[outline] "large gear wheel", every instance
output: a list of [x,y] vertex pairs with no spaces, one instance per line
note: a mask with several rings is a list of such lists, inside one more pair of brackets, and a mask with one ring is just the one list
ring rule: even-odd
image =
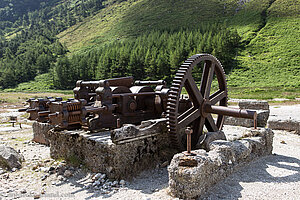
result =
[[[171,141],[174,147],[182,151],[186,147],[184,138],[186,137],[181,134],[183,129],[189,125],[193,130],[192,137],[192,148],[195,148],[199,138],[203,133],[204,125],[209,132],[221,130],[224,122],[224,116],[220,114],[216,114],[216,122],[211,113],[208,111],[211,106],[227,106],[227,87],[225,75],[222,65],[215,57],[209,54],[197,54],[186,60],[180,67],[176,74],[169,92],[167,106],[167,112],[168,128]],[[179,108],[181,92],[184,87],[192,103],[192,107],[181,113],[179,113]],[[192,75],[192,71],[195,66],[204,63],[200,87],[198,87]],[[218,83],[218,90],[211,94],[211,89],[214,76],[215,76]]]

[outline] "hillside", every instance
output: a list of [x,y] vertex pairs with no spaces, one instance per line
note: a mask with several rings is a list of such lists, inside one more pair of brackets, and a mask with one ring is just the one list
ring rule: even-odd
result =
[[[49,84],[53,88],[72,88],[76,79],[95,79],[112,77],[124,75],[133,75],[136,71],[140,79],[151,79],[164,78],[171,81],[176,66],[193,53],[207,52],[216,55],[224,65],[228,76],[228,85],[232,88],[230,96],[265,98],[267,92],[271,93],[270,97],[278,96],[292,98],[300,96],[299,41],[299,18],[300,4],[299,0],[203,0],[127,0],[111,1],[89,0],[83,1],[72,0],[68,1],[48,1],[38,7],[38,17],[42,10],[51,8],[52,12],[44,18],[50,22],[54,22],[55,32],[51,31],[53,39],[48,42],[50,46],[50,53],[50,57],[33,63],[35,71],[22,81],[32,80],[36,75],[46,72],[51,73],[44,77],[52,77],[53,83]],[[6,38],[16,37],[10,33],[16,33],[24,28],[14,25],[12,30],[3,32]],[[9,70],[0,72],[0,83],[4,88],[7,84],[2,81]],[[45,67],[39,67],[41,62],[47,59],[51,61],[51,65]],[[4,62],[0,63],[0,69],[6,69]],[[172,42],[172,39],[180,36],[177,43]],[[162,63],[166,67],[166,71],[161,68]],[[133,63],[137,63],[136,68],[132,68]],[[193,35],[193,39],[188,37],[189,33]],[[43,24],[49,24],[46,20]],[[28,21],[27,26],[32,23]],[[154,41],[159,40],[160,44]]]
[[102,44],[102,43],[109,42],[130,37],[135,37],[153,30],[178,30],[181,28],[189,28],[196,29],[204,23],[213,23],[219,21],[223,22],[228,17],[233,15],[238,7],[240,7],[236,0],[227,0],[223,1],[217,0],[212,0],[208,1],[204,0],[166,0],[162,1],[156,0],[129,0],[114,4],[102,10],[97,14],[87,18],[82,22],[77,24],[58,35],[60,41],[66,45],[69,49],[72,52],[87,48],[89,49]]

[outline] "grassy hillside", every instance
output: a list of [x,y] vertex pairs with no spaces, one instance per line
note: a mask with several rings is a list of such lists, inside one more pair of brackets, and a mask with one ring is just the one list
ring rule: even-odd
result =
[[[254,87],[257,92],[264,93],[272,92],[272,93],[280,91],[284,94],[291,98],[300,96],[300,40],[299,36],[300,30],[300,17],[299,13],[300,9],[300,2],[296,0],[278,0],[273,3],[270,6],[262,17],[265,22],[254,38],[240,51],[240,55],[237,57],[238,63],[238,68],[232,71],[229,77],[229,85],[231,86],[248,88],[250,90],[254,90]],[[292,91],[296,94],[291,95]]]
[[96,15],[87,18],[81,23],[79,23],[58,35],[60,41],[66,45],[69,49],[72,52],[88,48],[93,48],[106,42],[110,42],[121,39],[137,36],[149,31],[156,30],[178,30],[181,28],[198,28],[200,24],[219,21],[223,21],[225,17],[233,15],[238,7],[237,0],[226,0],[222,1],[218,0],[162,0],[129,0],[114,4],[102,10]]
[[[183,28],[188,28],[189,30],[201,28],[204,24],[213,24],[217,22],[225,23],[227,27],[233,30],[236,29],[241,38],[239,46],[236,50],[236,56],[231,67],[227,67],[228,79],[228,84],[230,88],[230,97],[239,98],[269,98],[280,97],[291,98],[300,97],[300,43],[299,39],[300,15],[300,0],[253,0],[247,1],[231,0],[128,0],[126,1],[104,1],[104,8],[89,16],[57,35],[60,41],[68,48],[70,57],[74,55],[86,55],[87,51],[94,50],[106,45],[112,47],[120,41],[133,40],[137,37],[153,30],[175,32]],[[44,84],[46,76],[39,76],[36,80],[44,88],[52,84]],[[22,84],[18,90],[30,87],[30,84]],[[78,66],[79,62],[73,64]]]

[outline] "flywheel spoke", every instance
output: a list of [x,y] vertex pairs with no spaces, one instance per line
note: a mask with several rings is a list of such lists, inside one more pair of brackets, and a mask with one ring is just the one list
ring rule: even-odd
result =
[[209,97],[210,100],[212,105],[214,105],[226,97],[227,97],[227,93],[225,91],[219,90],[213,94]]
[[179,131],[182,127],[183,128],[187,126],[192,122],[196,120],[196,119],[200,117],[201,114],[199,109],[194,109],[192,110],[191,110],[189,114],[185,116],[182,120],[178,121],[178,125]]
[[[208,131],[217,131],[222,128],[224,119],[223,115],[217,115],[216,123],[211,114],[205,111],[205,107],[212,105],[227,106],[227,90],[225,74],[221,64],[216,58],[208,54],[198,54],[189,58],[182,64],[177,72],[170,89],[167,105],[167,113],[169,136],[174,147],[183,150],[186,145],[182,129],[189,126],[193,128],[192,139],[192,148],[195,148],[201,135],[203,135],[203,128],[206,127]],[[198,87],[192,75],[193,68],[201,63],[204,65],[200,87]],[[179,98],[184,87],[188,94],[190,102],[188,102],[190,108],[182,112],[181,103],[185,103],[185,99]],[[219,86],[219,90],[211,95],[212,80],[215,76]]]
[[200,117],[193,123],[193,127],[192,142],[192,146],[195,146],[197,143],[199,138],[202,134],[203,133],[203,129],[205,121],[205,118],[204,117]]
[[204,94],[204,98],[209,98],[211,87],[213,79],[214,72],[215,68],[215,63],[213,62],[212,61],[210,65],[209,72],[207,82]]
[[218,131],[218,127],[217,127],[213,118],[211,114],[210,114],[206,117],[205,124],[205,125],[208,130],[209,131],[214,132]]
[[200,88],[200,92],[202,95],[203,96],[205,95],[205,91],[206,87],[209,74],[209,63],[207,62],[205,62],[204,65],[202,76]]
[[183,113],[177,117],[178,121],[180,121],[184,119],[186,117],[192,114],[196,109],[195,107],[192,107],[190,108]]
[[191,72],[190,71],[187,75],[187,78],[184,84],[185,87],[189,96],[191,99],[195,107],[196,105],[198,108],[203,100],[203,97],[199,91],[198,87],[193,78],[191,74]]

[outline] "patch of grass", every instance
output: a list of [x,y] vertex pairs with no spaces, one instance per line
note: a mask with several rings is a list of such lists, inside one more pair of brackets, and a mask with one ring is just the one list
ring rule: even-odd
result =
[[34,93],[14,92],[0,92],[0,103],[19,104],[20,104],[26,101],[27,99],[32,98],[38,98],[57,97],[61,97],[65,100],[69,98],[73,98],[73,95],[69,94],[58,93],[60,92],[58,91],[54,92],[49,92],[41,93],[43,92],[38,93]]
[[229,95],[228,93],[229,98],[246,99],[254,99],[269,100],[277,98],[283,98],[293,100],[300,97],[300,88],[291,88],[271,87],[261,87],[257,88],[249,87],[229,87],[228,92],[229,90]]
[[211,22],[222,21],[225,17],[233,14],[237,6],[237,1],[227,0],[222,1],[214,0],[207,1],[205,0],[185,0],[171,1],[149,0],[130,0],[119,3],[115,3],[101,10],[97,15],[86,18],[83,22],[77,24],[59,34],[60,42],[64,43],[68,48],[72,52],[94,48],[105,43],[137,36],[153,30],[177,30],[181,28],[197,28],[204,22]]
[[82,159],[81,159],[76,155],[74,154],[70,156],[66,159],[67,162],[74,166],[80,166],[82,163]]

